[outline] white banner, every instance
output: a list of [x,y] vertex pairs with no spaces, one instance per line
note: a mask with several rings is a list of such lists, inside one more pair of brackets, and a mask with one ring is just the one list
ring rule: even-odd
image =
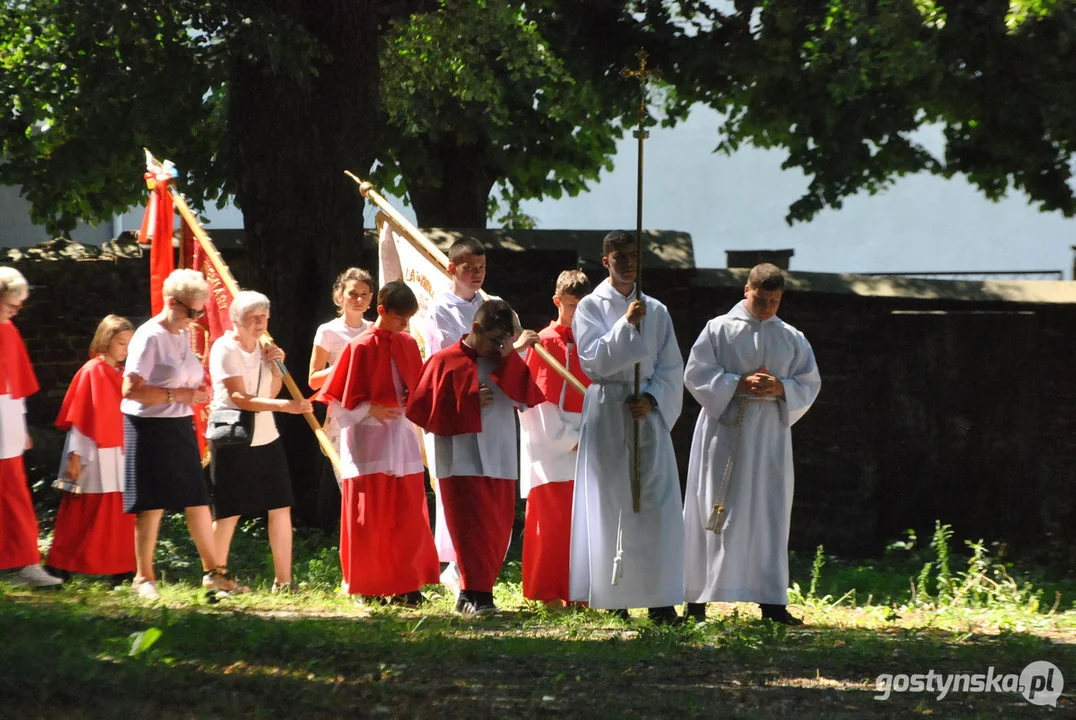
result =
[[418,299],[419,309],[410,322],[410,332],[418,343],[424,361],[428,358],[430,346],[436,348],[440,345],[432,315],[432,307],[437,296],[452,289],[452,284],[444,269],[417,249],[395,223],[381,214],[379,221],[379,281],[381,286],[389,282],[402,279],[413,291]]

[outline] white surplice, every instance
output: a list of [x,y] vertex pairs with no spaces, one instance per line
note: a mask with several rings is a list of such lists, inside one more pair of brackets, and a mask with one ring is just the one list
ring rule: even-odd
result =
[[68,457],[71,452],[79,456],[82,466],[82,471],[78,483],[84,494],[98,494],[123,492],[125,480],[125,466],[122,446],[101,449],[94,440],[82,434],[76,427],[72,426],[67,434],[57,475],[58,479],[65,477]]
[[[525,499],[532,488],[548,483],[574,480],[577,460],[577,450],[582,414],[563,410],[567,392],[575,392],[565,381],[558,403],[546,402],[520,413],[520,496]],[[569,357],[574,346],[569,343],[568,349]]]
[[[339,402],[334,400],[330,404],[333,414],[337,418],[340,428],[340,452],[341,474],[345,481],[352,481],[358,477],[381,473],[401,477],[423,472],[418,430],[401,414],[397,419],[383,423],[369,413],[372,403],[363,401],[351,410],[345,409]],[[391,361],[392,378],[397,398],[402,397],[404,388],[395,361]]]
[[[776,317],[762,322],[752,317],[741,300],[728,314],[710,320],[691,349],[685,372],[685,386],[702,406],[694,433],[688,471],[684,515],[685,539],[685,594],[688,602],[748,602],[787,605],[788,571],[787,549],[794,487],[791,426],[809,410],[822,384],[812,349],[804,334]],[[784,384],[785,398],[762,403],[739,396],[735,390],[742,376],[754,373],[763,367]],[[724,501],[727,512],[720,534],[704,529],[715,503],[719,503],[722,484],[731,452],[736,447]]]
[[[633,296],[624,297],[606,280],[580,302],[572,324],[582,370],[595,381],[586,391],[581,422],[571,534],[570,599],[587,602],[593,608],[668,607],[683,602],[683,524],[679,478],[670,432],[681,411],[683,398],[683,363],[667,308],[644,294],[647,312],[640,332],[623,318]],[[640,422],[641,452],[641,512],[633,513],[631,491],[633,456],[633,421],[624,401],[633,393],[634,365],[641,362],[642,392],[652,394],[658,405]]]

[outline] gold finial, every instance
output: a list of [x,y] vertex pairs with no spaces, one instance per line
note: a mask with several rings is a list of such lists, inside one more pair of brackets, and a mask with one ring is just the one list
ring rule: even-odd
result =
[[648,61],[649,55],[644,49],[640,49],[636,54],[639,64],[637,69],[633,69],[626,66],[620,71],[620,76],[626,79],[637,78],[640,86],[640,100],[637,112],[639,125],[638,132],[645,138],[649,134],[644,128],[645,122],[648,115],[647,108],[647,94],[648,84],[651,79],[661,79],[663,74],[659,69],[648,69]]

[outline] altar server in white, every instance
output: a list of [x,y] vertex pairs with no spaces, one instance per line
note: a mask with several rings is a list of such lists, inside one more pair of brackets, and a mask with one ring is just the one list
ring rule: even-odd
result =
[[[570,571],[571,600],[587,602],[592,608],[614,609],[625,618],[627,608],[647,607],[654,622],[671,623],[678,619],[673,606],[683,601],[683,533],[680,485],[670,431],[681,411],[683,398],[683,363],[667,308],[652,297],[635,298],[635,280],[639,259],[634,236],[615,230],[603,239],[603,263],[610,277],[579,303],[572,325],[582,369],[593,381],[585,396],[580,432],[571,536]],[[633,418],[639,418],[641,443],[641,512],[633,512],[631,489],[633,454]],[[641,363],[641,394],[634,398],[634,364]]]
[[791,426],[806,413],[819,393],[821,381],[812,349],[804,334],[776,317],[786,283],[782,270],[771,264],[759,264],[750,271],[743,300],[724,315],[711,319],[691,349],[685,372],[685,386],[702,406],[693,436],[684,509],[685,551],[685,588],[688,615],[699,621],[705,620],[705,602],[758,602],[764,618],[791,625],[803,624],[787,611],[788,565],[787,552],[794,485]]

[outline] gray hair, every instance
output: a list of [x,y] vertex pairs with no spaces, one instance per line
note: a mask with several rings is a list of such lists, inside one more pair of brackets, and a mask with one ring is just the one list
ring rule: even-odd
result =
[[245,316],[252,311],[264,309],[267,314],[270,310],[270,300],[264,294],[254,291],[245,290],[237,293],[232,300],[229,310],[229,316],[234,326],[241,324]]
[[167,297],[172,297],[184,303],[200,300],[205,301],[210,298],[210,287],[201,272],[191,269],[175,269],[165,280],[162,287],[162,296]]
[[17,269],[7,266],[0,266],[0,297],[5,299],[9,296],[13,296],[17,299],[25,299],[29,293],[29,285],[26,279]]

